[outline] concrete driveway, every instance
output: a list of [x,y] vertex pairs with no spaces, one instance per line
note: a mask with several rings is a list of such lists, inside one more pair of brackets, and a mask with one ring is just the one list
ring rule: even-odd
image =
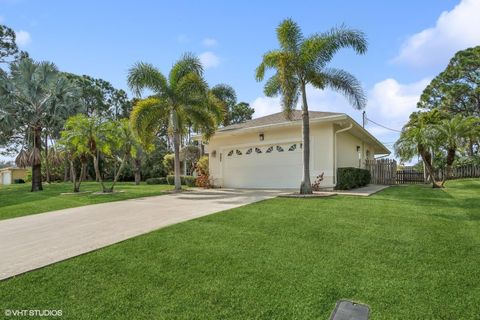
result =
[[196,190],[179,193],[114,202],[60,210],[0,221],[0,280],[4,279],[100,248],[173,224],[277,196],[281,191],[265,190],[211,189],[213,190]]

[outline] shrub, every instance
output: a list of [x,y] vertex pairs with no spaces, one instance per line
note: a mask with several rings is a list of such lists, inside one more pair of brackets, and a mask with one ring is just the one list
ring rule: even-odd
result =
[[160,177],[158,178],[152,178],[146,179],[146,183],[150,185],[159,184],[167,184],[167,179],[164,177]]
[[[190,187],[196,186],[195,185],[195,177],[191,176],[182,176],[184,175],[180,176],[182,185],[186,185]],[[168,175],[166,178],[167,183],[170,185],[174,185],[174,175]]]
[[189,187],[193,187],[195,186],[195,182],[196,178],[192,176],[183,176],[184,184],[188,186]]
[[198,187],[207,188],[211,188],[212,186],[209,175],[209,160],[208,156],[202,156],[197,162],[195,166],[196,170],[199,175],[195,181],[195,185]]
[[25,180],[23,179],[15,179],[14,182],[14,184],[24,184],[25,182]]
[[345,168],[337,168],[337,184],[334,189],[341,190],[347,190],[364,186],[370,183],[371,176],[368,170],[350,167]]
[[164,167],[169,174],[175,173],[174,172],[174,163],[175,155],[173,154],[166,154],[164,157],[163,162],[162,162]]

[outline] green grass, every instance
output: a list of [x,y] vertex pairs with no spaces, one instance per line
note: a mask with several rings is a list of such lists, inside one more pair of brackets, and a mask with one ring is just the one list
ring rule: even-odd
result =
[[100,184],[93,182],[82,183],[81,191],[91,191],[90,193],[86,193],[66,195],[61,195],[61,193],[70,193],[73,189],[72,184],[68,183],[55,183],[48,185],[44,185],[44,190],[40,192],[30,192],[30,184],[20,184],[4,186],[0,186],[0,220],[49,211],[67,208],[76,207],[92,204],[108,202],[128,199],[149,196],[158,195],[172,189],[172,186],[164,185],[151,185],[143,184],[136,186],[132,183],[120,183],[115,187],[115,191],[124,191],[119,193],[95,195],[91,193],[101,191]]
[[368,304],[372,310],[371,319],[480,319],[480,180],[463,180],[449,183],[446,190],[435,190],[425,186],[393,187],[368,198],[343,196],[315,199],[296,199],[278,198],[242,207],[172,226],[63,262],[4,281],[0,283],[0,313],[4,309],[63,309],[63,319],[327,319],[338,299],[350,299]]

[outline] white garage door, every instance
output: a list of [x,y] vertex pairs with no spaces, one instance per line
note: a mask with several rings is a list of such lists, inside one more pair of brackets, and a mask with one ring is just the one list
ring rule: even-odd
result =
[[270,145],[224,150],[223,155],[224,160],[223,167],[223,175],[224,187],[239,188],[299,188],[302,176],[302,146],[300,142],[295,143]]
[[9,172],[3,172],[2,177],[3,177],[2,180],[4,181],[2,181],[4,185],[12,184],[11,183],[11,173]]

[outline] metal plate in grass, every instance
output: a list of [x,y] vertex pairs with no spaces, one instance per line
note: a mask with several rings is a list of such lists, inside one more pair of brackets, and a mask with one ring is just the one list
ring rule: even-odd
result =
[[343,300],[339,300],[336,305],[331,317],[330,320],[368,320],[369,316],[369,307],[365,305],[349,301]]

